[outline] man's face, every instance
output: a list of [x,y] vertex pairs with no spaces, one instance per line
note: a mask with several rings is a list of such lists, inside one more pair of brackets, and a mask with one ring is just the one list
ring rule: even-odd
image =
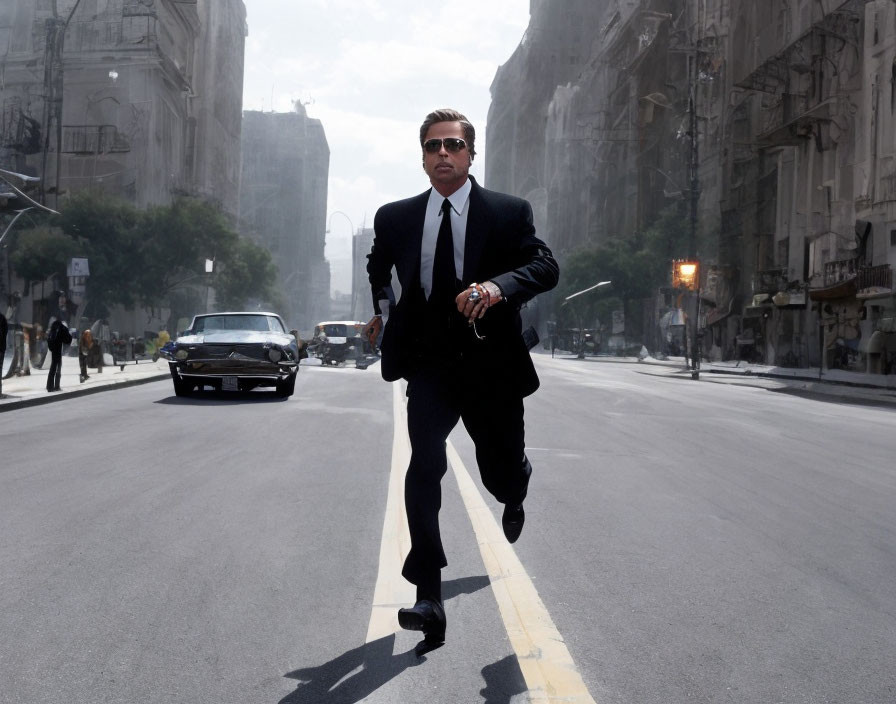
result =
[[[455,152],[449,151],[443,144],[437,152],[433,153],[423,150],[423,157],[424,169],[429,177],[432,184],[442,195],[449,195],[463,184],[467,180],[470,163],[470,154],[467,146]],[[440,122],[432,125],[427,132],[423,143],[431,139],[457,138],[465,141],[462,127],[459,122]]]

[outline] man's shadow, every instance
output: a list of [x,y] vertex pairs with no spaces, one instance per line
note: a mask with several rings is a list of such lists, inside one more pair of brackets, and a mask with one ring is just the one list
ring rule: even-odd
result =
[[[396,636],[392,634],[348,651],[322,665],[304,668],[289,672],[284,676],[299,681],[297,689],[282,700],[278,704],[356,704],[410,667],[414,667],[425,662],[424,652],[416,647],[405,652],[392,655]],[[508,704],[512,695],[525,690],[525,685],[515,658],[512,663],[506,659],[482,669],[487,687],[481,692],[486,698],[487,704]],[[477,576],[448,581],[443,584],[443,599],[447,600],[462,594],[473,593],[491,584],[487,576]]]

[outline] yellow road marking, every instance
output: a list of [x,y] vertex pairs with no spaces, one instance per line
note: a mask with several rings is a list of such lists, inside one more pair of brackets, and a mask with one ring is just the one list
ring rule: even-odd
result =
[[[501,616],[527,685],[530,704],[595,704],[549,614],[522,565],[470,476],[450,440],[447,444],[448,456],[475,533]],[[378,574],[366,643],[398,632],[397,609],[415,601],[415,587],[401,577],[401,567],[411,545],[403,499],[404,477],[410,457],[403,383],[392,383],[394,424],[391,470],[381,544]]]
[[529,691],[530,703],[536,704],[595,704],[546,608],[512,547],[508,542],[450,441],[448,441],[448,456],[474,529],[483,559],[499,609]]
[[381,542],[378,573],[366,642],[371,642],[392,634],[400,630],[397,619],[397,609],[414,603],[416,596],[415,587],[401,576],[403,560],[411,548],[403,497],[404,476],[410,460],[410,448],[407,433],[406,410],[403,395],[403,385],[396,381],[392,384],[393,396],[393,436],[392,459],[386,509]]

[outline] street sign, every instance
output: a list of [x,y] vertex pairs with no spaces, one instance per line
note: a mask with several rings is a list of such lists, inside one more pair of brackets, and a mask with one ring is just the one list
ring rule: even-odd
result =
[[86,277],[90,276],[88,258],[72,258],[69,263],[67,273],[68,277]]

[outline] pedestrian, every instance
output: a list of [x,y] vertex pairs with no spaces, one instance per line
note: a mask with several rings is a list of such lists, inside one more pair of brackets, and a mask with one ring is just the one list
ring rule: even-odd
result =
[[3,369],[5,362],[5,357],[7,346],[8,324],[6,316],[0,310],[0,397],[2,397],[2,387]]
[[80,381],[81,383],[90,378],[87,372],[88,362],[94,342],[90,329],[85,329],[80,335],[78,347],[80,370]]
[[[441,592],[441,570],[447,563],[440,536],[441,479],[447,470],[446,438],[461,419],[476,447],[477,464],[485,487],[503,506],[502,526],[509,543],[518,540],[526,516],[523,507],[531,472],[524,445],[523,399],[540,385],[521,330],[520,306],[538,294],[552,289],[558,281],[558,266],[546,244],[536,236],[531,206],[527,201],[484,189],[467,173],[475,155],[475,127],[456,110],[443,109],[428,114],[420,129],[423,166],[433,188],[417,196],[381,206],[374,218],[374,240],[367,267],[375,314],[366,329],[370,342],[381,340],[381,374],[388,381],[407,379],[407,410],[411,457],[405,480],[405,505],[412,544],[401,574],[416,587],[416,605],[398,610],[400,627],[423,632],[422,650],[444,643],[446,621]],[[392,285],[393,265],[401,287],[401,298],[396,302]]]
[[60,385],[62,352],[63,346],[72,343],[72,337],[65,321],[57,318],[51,325],[48,335],[48,348],[51,355],[51,362],[47,382],[47,392],[61,391]]

